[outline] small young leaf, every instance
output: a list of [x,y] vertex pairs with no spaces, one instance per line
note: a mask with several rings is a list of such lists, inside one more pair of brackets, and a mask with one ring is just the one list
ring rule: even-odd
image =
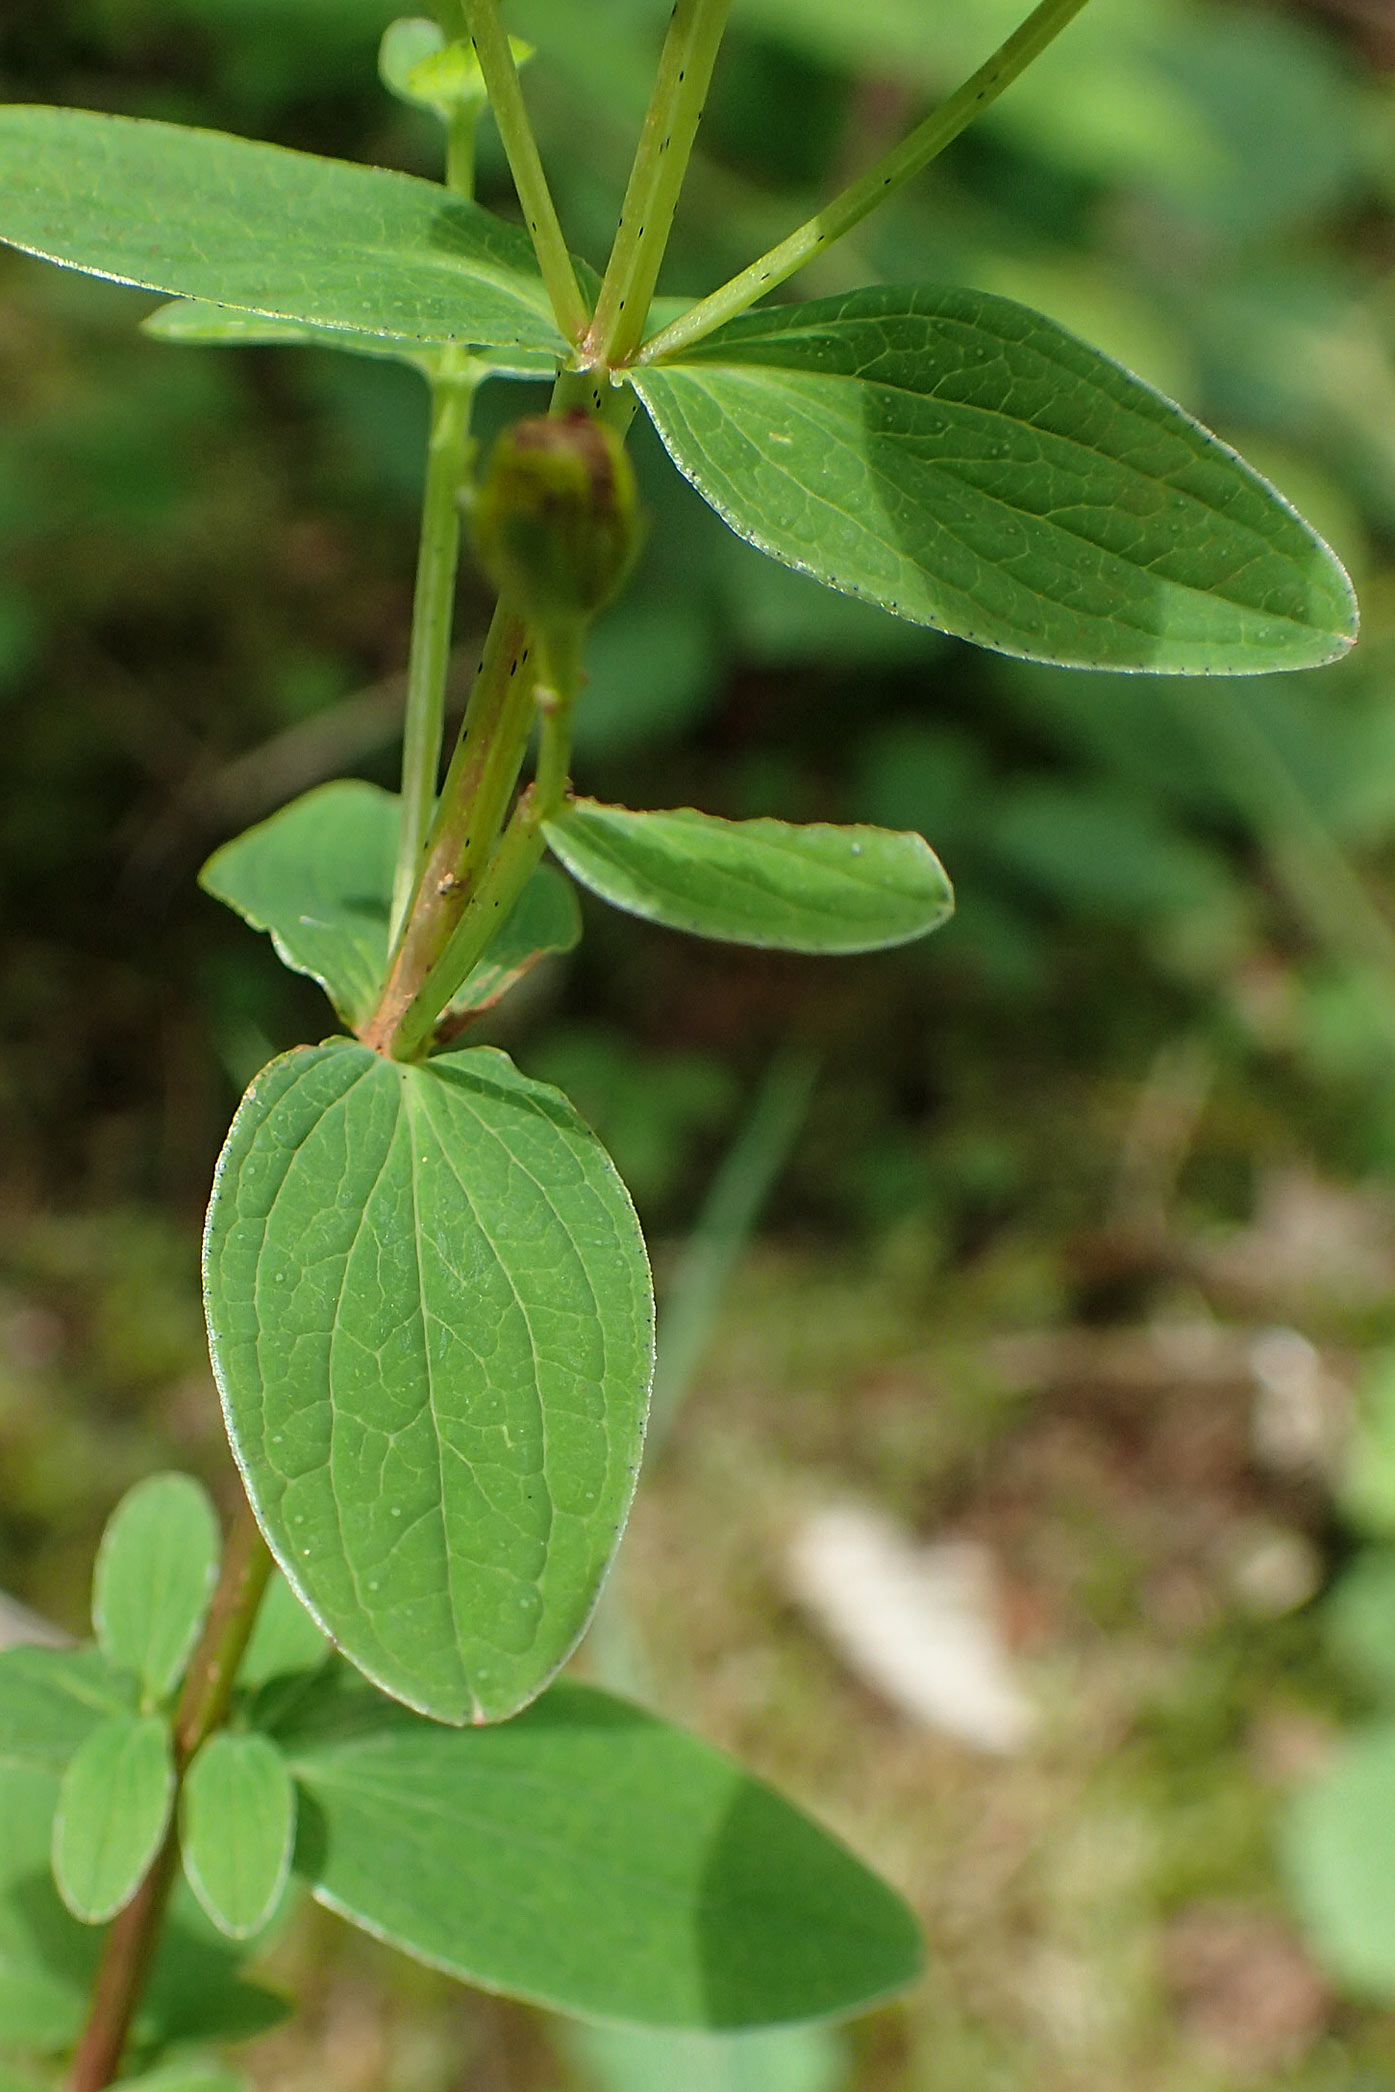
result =
[[1387,1723],[1374,1727],[1347,1746],[1333,1764],[1292,1798],[1281,1844],[1293,1900],[1315,1950],[1332,1973],[1363,1995],[1395,2001],[1395,1905],[1389,1889],[1395,1874],[1395,1727]]
[[216,1926],[231,1939],[251,1939],[268,1924],[279,1903],[289,1871],[296,1816],[295,1789],[280,1750],[263,1735],[223,1732],[213,1735],[193,1759],[181,1791],[180,1841],[185,1874],[198,1900]]
[[[310,792],[214,853],[199,876],[202,886],[258,929],[268,930],[285,965],[320,982],[347,1024],[359,1027],[373,1012],[388,959],[388,925],[400,814],[397,797],[356,780],[338,780]],[[489,1008],[543,956],[572,948],[580,934],[579,913],[567,882],[541,867],[483,958],[454,993],[454,1011]]]
[[134,1679],[113,1669],[97,1648],[62,1650],[19,1646],[0,1652],[0,1765],[28,1766],[60,1773],[93,1729],[109,1716],[134,1712],[137,1695]]
[[526,234],[433,183],[212,132],[79,110],[14,105],[0,109],[0,240],[63,265],[175,296],[190,297],[284,319],[424,342],[457,341],[565,353]]
[[634,1490],[652,1363],[652,1294],[643,1242],[627,1195],[600,1145],[560,1093],[524,1079],[503,1054],[482,1048],[405,1066],[336,1039],[273,1061],[247,1092],[218,1165],[205,1240],[205,1288],[212,1355],[233,1448],[264,1531],[293,1588],[357,1666],[398,1697],[443,1721],[502,1720],[535,1694],[572,1648],[590,1614]]
[[574,801],[545,830],[550,847],[577,880],[617,908],[681,931],[761,947],[827,954],[862,952],[906,943],[938,928],[953,911],[953,890],[933,851],[920,835],[867,827],[801,826],[768,819],[732,822],[688,809],[640,813],[583,799]]
[[1068,665],[1185,673],[1248,673],[1309,666],[1338,657],[1355,639],[1357,608],[1338,560],[1267,483],[1177,407],[1110,360],[1027,308],[981,291],[917,286],[877,288],[743,315],[672,362],[638,370],[634,383],[676,464],[737,533],[786,563],[903,616],[1011,654]]
[[[430,378],[441,369],[444,353],[442,346],[385,334],[368,334],[328,326],[271,318],[193,299],[177,299],[156,309],[141,322],[142,332],[173,346],[243,347],[248,346],[307,346],[408,363]],[[522,348],[480,347],[470,356],[480,375],[549,378],[559,367],[556,353]],[[453,366],[456,377],[462,375],[458,360]]]
[[829,1835],[714,1749],[649,1715],[587,1687],[559,1684],[513,1723],[463,1734],[415,1719],[371,1694],[341,1668],[283,1743],[307,1798],[296,1862],[319,1900],[418,1958],[457,1976],[568,2012],[654,2025],[736,2028],[811,2019],[860,2009],[913,1980],[921,1958],[917,1926],[906,1905]]
[[329,1648],[327,1638],[278,1571],[272,1577],[257,1616],[257,1621],[237,1673],[238,1687],[254,1691],[270,1681],[313,1669],[322,1662]]
[[61,1897],[75,1916],[89,1924],[104,1923],[128,1902],[158,1850],[167,1826],[175,1787],[168,1727],[160,1717],[120,1715],[108,1718],[89,1735],[70,1761],[61,1783],[53,1830],[52,1869]]
[[[50,1848],[59,1781],[53,1773],[0,1763],[0,2038],[6,2045],[49,2053],[72,2047],[85,2019],[102,1934],[77,1922],[60,1901],[50,1873]],[[179,1889],[133,2032],[142,2045],[160,2046],[171,2041],[239,2039],[264,2030],[285,2016],[285,2003],[269,1992],[237,1981],[234,1950],[191,1933],[183,1888]]]
[[[485,107],[488,97],[482,70],[472,45],[467,41],[448,42],[436,22],[419,17],[408,17],[392,22],[383,35],[379,53],[379,75],[385,88],[403,102],[431,111],[448,124],[461,107]],[[533,54],[533,47],[517,37],[508,39],[516,67],[522,67]]]
[[196,1641],[216,1579],[221,1547],[217,1515],[205,1489],[192,1477],[169,1473],[153,1475],[131,1489],[118,1505],[101,1538],[94,1571],[93,1620],[99,1643],[111,1665],[134,1672],[151,1698],[163,1699],[179,1680]]

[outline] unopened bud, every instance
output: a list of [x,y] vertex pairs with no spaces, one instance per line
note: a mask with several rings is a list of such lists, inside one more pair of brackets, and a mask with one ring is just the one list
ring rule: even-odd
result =
[[503,599],[542,628],[589,618],[616,594],[631,565],[640,536],[637,492],[632,468],[620,437],[608,426],[581,410],[562,415],[522,419],[496,441],[473,511],[474,538],[480,559]]

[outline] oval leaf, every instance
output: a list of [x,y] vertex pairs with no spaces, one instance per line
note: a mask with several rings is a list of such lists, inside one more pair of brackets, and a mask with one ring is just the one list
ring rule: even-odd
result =
[[1004,652],[1062,664],[1182,673],[1248,673],[1310,666],[1339,656],[1356,637],[1356,605],[1336,557],[1266,482],[1170,401],[1039,314],[987,292],[917,286],[881,288],[744,315],[673,361],[636,372],[634,383],[674,461],[736,532],[780,560],[900,615]]
[[953,910],[952,888],[935,855],[921,836],[872,828],[790,824],[770,819],[732,822],[689,809],[638,812],[578,799],[546,829],[549,845],[577,880],[617,908],[679,930],[754,946],[822,954],[855,953],[902,944],[927,934],[945,922]]
[[168,1729],[161,1717],[119,1715],[107,1719],[89,1735],[70,1761],[62,1780],[54,1822],[52,1857],[53,1875],[64,1902],[76,1917],[91,1925],[106,1922],[129,1901],[160,1847],[168,1823],[174,1790],[174,1774]]
[[413,341],[483,343],[565,353],[526,234],[432,182],[203,130],[76,110],[23,105],[0,108],[0,240],[63,265],[149,289],[276,317]]
[[397,1697],[446,1722],[501,1720],[533,1696],[573,1647],[591,1611],[634,1491],[652,1364],[652,1293],[643,1242],[627,1194],[602,1148],[560,1093],[522,1078],[502,1053],[478,1049],[403,1067],[343,1040],[285,1055],[257,1077],[238,1112],[217,1170],[204,1247],[210,1343],[232,1444],[262,1526],[286,1575],[312,1613],[360,1668]]
[[93,1729],[110,1715],[134,1712],[136,1689],[132,1678],[113,1670],[99,1650],[88,1648],[67,1650],[19,1646],[0,1652],[0,1763],[61,1772]]
[[200,872],[200,885],[256,928],[269,932],[284,965],[319,982],[348,1024],[362,1023],[371,1014],[379,994],[388,956],[388,926],[400,815],[398,798],[378,787],[358,780],[338,780],[312,790],[216,851]]
[[318,1899],[414,1956],[461,1978],[566,2011],[644,2024],[733,2028],[810,2019],[859,2009],[912,1981],[920,1967],[920,1938],[910,1910],[844,1847],[710,1746],[596,1690],[563,1683],[508,1726],[464,1735],[415,1720],[350,1682],[327,1695],[284,1745],[308,1800],[296,1862]]
[[93,1620],[99,1643],[111,1665],[134,1672],[151,1698],[162,1699],[180,1679],[197,1638],[216,1579],[222,1546],[217,1517],[207,1491],[191,1477],[174,1473],[154,1475],[130,1490],[114,1511],[99,1545],[94,1574]]
[[[378,787],[354,780],[339,780],[313,790],[215,852],[202,869],[200,884],[256,928],[269,931],[282,962],[320,982],[346,1023],[361,1027],[374,1011],[388,959],[388,929],[400,814],[399,799]],[[452,996],[455,1013],[490,1007],[543,956],[573,948],[581,932],[575,898],[566,881],[544,866],[533,877],[486,954]]]
[[196,1754],[181,1788],[180,1840],[185,1874],[199,1902],[217,1927],[232,1939],[250,1939],[269,1922],[281,1898],[290,1867],[296,1810],[294,1786],[281,1752],[264,1735],[218,1733]]
[[[50,1873],[52,1832],[59,1782],[54,1774],[31,1767],[0,1764],[0,2025],[6,2045],[46,2052],[71,2048],[85,2021],[103,1936],[91,1926],[78,1923],[60,1901]],[[206,1937],[207,1928],[200,1915],[198,1937],[191,1932],[180,1889],[137,2014],[134,2032],[141,2045],[158,2046],[170,2041],[237,2039],[262,2031],[285,2016],[284,2003],[269,1992],[237,1981],[234,1950]]]

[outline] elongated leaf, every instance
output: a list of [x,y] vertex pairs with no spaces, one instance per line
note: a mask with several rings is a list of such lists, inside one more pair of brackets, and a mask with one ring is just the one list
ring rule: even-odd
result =
[[251,1637],[238,1670],[237,1681],[240,1688],[253,1691],[276,1678],[284,1678],[316,1668],[328,1652],[326,1637],[278,1571],[272,1576]]
[[413,1719],[350,1681],[324,1694],[282,1740],[306,1795],[296,1862],[319,1899],[393,1944],[462,1978],[570,2011],[639,2023],[731,2028],[809,2019],[856,2009],[912,1980],[921,1958],[915,1920],[898,1898],[812,1822],[709,1746],[610,1696],[568,1683],[557,1686],[512,1724],[464,1735]]
[[[442,367],[443,352],[440,346],[390,335],[368,333],[273,318],[193,299],[179,299],[160,307],[142,322],[142,330],[156,339],[175,346],[239,347],[267,345],[327,348],[365,356],[406,362],[431,377]],[[558,368],[558,356],[548,351],[481,347],[472,359],[480,377],[502,375],[543,378]]]
[[135,1673],[151,1698],[163,1698],[181,1677],[201,1627],[216,1578],[221,1547],[217,1515],[205,1489],[190,1476],[168,1473],[151,1476],[127,1493],[110,1519],[99,1546],[94,1575],[93,1620],[100,1646],[112,1665]]
[[802,826],[766,819],[731,822],[688,809],[645,813],[578,799],[546,828],[549,845],[577,880],[618,908],[676,929],[750,945],[824,954],[853,953],[906,943],[939,927],[953,910],[952,888],[937,858],[921,836],[866,827]]
[[234,1939],[251,1939],[268,1924],[278,1905],[289,1872],[296,1814],[295,1791],[283,1756],[265,1736],[222,1732],[209,1739],[193,1760],[182,1788],[180,1841],[185,1874],[199,1902],[221,1932]]
[[133,1712],[136,1700],[135,1681],[113,1670],[103,1655],[94,1648],[67,1650],[15,1647],[0,1653],[0,1765],[17,1765],[60,1773],[93,1729],[112,1715]]
[[[214,853],[200,875],[203,886],[255,927],[269,931],[285,965],[320,982],[347,1023],[361,1026],[374,1010],[388,958],[388,926],[400,814],[396,796],[356,780],[338,780],[310,792]],[[489,1007],[542,956],[572,948],[580,934],[579,915],[568,882],[541,867],[483,959],[454,993],[455,1011]]]
[[1307,666],[1337,657],[1356,636],[1355,598],[1336,558],[1265,481],[1179,409],[1114,363],[1025,307],[979,291],[919,286],[876,289],[742,316],[674,362],[641,371],[634,382],[674,460],[736,532],[786,563],[893,612],[1008,653],[1070,665],[1191,673],[1246,673]]
[[574,1645],[591,1610],[634,1489],[652,1362],[652,1296],[643,1242],[626,1193],[601,1147],[560,1093],[523,1079],[503,1054],[479,1049],[402,1067],[341,1039],[273,1061],[243,1099],[218,1167],[206,1234],[205,1284],[212,1354],[234,1451],[264,1530],[288,1578],[319,1622],[367,1674],[406,1702],[447,1722],[501,1719],[534,1695]]
[[423,342],[461,341],[564,352],[525,233],[432,183],[207,131],[87,112],[25,105],[0,108],[0,240],[64,265],[150,289],[295,321]]
[[1284,1828],[1283,1855],[1296,1909],[1320,1958],[1342,1981],[1368,1996],[1395,2001],[1395,1907],[1389,1889],[1395,1874],[1395,1726],[1384,1722],[1350,1744],[1332,1766],[1293,1798]]
[[[75,1919],[60,1901],[50,1873],[50,1847],[59,1781],[52,1772],[0,1763],[0,2041],[15,2048],[57,2051],[72,2045],[85,2019],[102,1934]],[[283,2002],[268,1992],[236,1981],[234,1952],[224,1944],[213,1947],[191,1934],[180,1891],[138,2012],[135,2033],[140,2042],[239,2039],[264,2030],[286,2014]]]
[[55,1881],[68,1908],[86,1923],[104,1923],[128,1902],[160,1846],[168,1821],[175,1786],[168,1728],[160,1717],[119,1715],[108,1718],[90,1734],[72,1758],[62,1779],[54,1824],[52,1862]]

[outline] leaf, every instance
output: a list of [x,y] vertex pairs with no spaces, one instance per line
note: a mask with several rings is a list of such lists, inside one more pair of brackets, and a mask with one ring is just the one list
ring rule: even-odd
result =
[[216,1926],[231,1939],[251,1939],[269,1923],[279,1903],[289,1872],[296,1816],[295,1791],[282,1753],[264,1735],[223,1732],[213,1735],[193,1759],[182,1788],[180,1841],[185,1874],[198,1900]]
[[63,1650],[19,1646],[0,1652],[0,1767],[11,1765],[61,1772],[92,1730],[111,1715],[129,1713],[135,1708],[135,1682],[113,1671],[104,1656],[94,1648]]
[[342,1670],[299,1727],[282,1738],[304,1793],[297,1863],[318,1899],[384,1940],[460,1978],[569,2012],[647,2024],[731,2028],[808,2019],[859,2009],[913,1980],[921,1957],[916,1923],[902,1901],[825,1832],[710,1746],[604,1693],[564,1682],[509,1725],[462,1734],[413,1719],[352,1682]]
[[290,1676],[317,1667],[328,1652],[326,1637],[278,1571],[271,1578],[237,1674],[238,1687],[253,1691],[274,1679]]
[[93,1618],[99,1644],[113,1666],[136,1673],[150,1699],[163,1699],[181,1678],[196,1641],[217,1576],[221,1545],[217,1516],[206,1490],[190,1476],[168,1473],[151,1476],[130,1490],[114,1511],[99,1545],[94,1575]]
[[[443,352],[439,346],[387,334],[369,334],[329,326],[277,319],[193,299],[178,299],[156,309],[141,322],[142,332],[173,346],[243,347],[248,346],[307,346],[405,362],[430,377],[442,368]],[[559,362],[553,351],[518,348],[480,347],[470,359],[481,376],[551,377]],[[462,375],[458,361],[454,366],[456,376]]]
[[[72,2046],[84,2021],[103,1935],[72,1917],[59,1900],[50,1869],[50,1846],[59,1781],[52,1772],[0,1763],[0,2042],[52,2053]],[[234,1956],[224,1943],[214,1948],[191,1936],[179,1894],[136,2020],[136,2039],[156,2046],[170,2040],[241,2038],[264,2030],[285,2015],[284,2003],[268,1991],[236,1981]]]
[[85,111],[15,105],[0,109],[0,240],[63,265],[170,295],[190,297],[284,319],[415,341],[485,343],[565,354],[525,233],[433,183],[208,131]]
[[1282,1851],[1296,1909],[1319,1956],[1341,1980],[1363,1994],[1389,2001],[1395,1998],[1395,1905],[1389,1889],[1395,1874],[1395,1725],[1374,1727],[1343,1751],[1332,1767],[1293,1798],[1283,1828]]
[[561,1094],[524,1079],[502,1053],[480,1048],[405,1067],[339,1039],[283,1056],[259,1075],[240,1107],[218,1166],[205,1241],[205,1285],[211,1348],[232,1445],[264,1531],[288,1579],[316,1618],[363,1671],[398,1697],[443,1721],[501,1720],[534,1695],[574,1646],[591,1610],[634,1491],[652,1363],[652,1293],[643,1242],[627,1195],[604,1151]]
[[61,1783],[53,1832],[52,1866],[59,1893],[73,1914],[88,1924],[105,1923],[130,1900],[163,1841],[174,1793],[174,1776],[168,1728],[160,1716],[115,1715],[94,1729],[71,1759]]
[[[199,883],[255,927],[269,931],[283,964],[320,982],[348,1025],[362,1026],[375,1009],[388,958],[388,926],[400,814],[399,799],[378,787],[355,780],[339,780],[311,791],[216,852],[203,868]],[[483,959],[454,993],[456,1010],[488,1008],[542,956],[572,948],[581,933],[575,899],[564,881],[545,869],[529,885]]]
[[921,836],[866,827],[801,826],[768,819],[733,822],[690,810],[639,812],[577,799],[546,830],[549,846],[578,881],[618,908],[678,930],[755,946],[825,954],[862,952],[908,942],[938,928],[953,911],[952,888],[937,858]]
[[199,884],[258,929],[269,931],[283,964],[320,982],[347,1023],[362,1023],[372,1014],[387,964],[388,923],[400,813],[397,798],[376,786],[355,780],[338,780],[312,790],[217,851],[202,868]]
[[639,370],[633,381],[673,459],[735,531],[782,561],[905,617],[1009,653],[1069,665],[1193,673],[1249,673],[1314,665],[1342,654],[1356,636],[1352,588],[1335,557],[1266,482],[1182,411],[1111,361],[1028,308],[980,291],[920,286],[881,288],[744,315],[673,361]]
[[[413,16],[393,21],[384,33],[379,51],[379,77],[388,91],[405,103],[431,111],[448,126],[459,109],[483,109],[489,97],[478,58],[470,41],[448,41],[436,22]],[[533,47],[515,36],[508,40],[516,67],[522,68],[533,55]]]

